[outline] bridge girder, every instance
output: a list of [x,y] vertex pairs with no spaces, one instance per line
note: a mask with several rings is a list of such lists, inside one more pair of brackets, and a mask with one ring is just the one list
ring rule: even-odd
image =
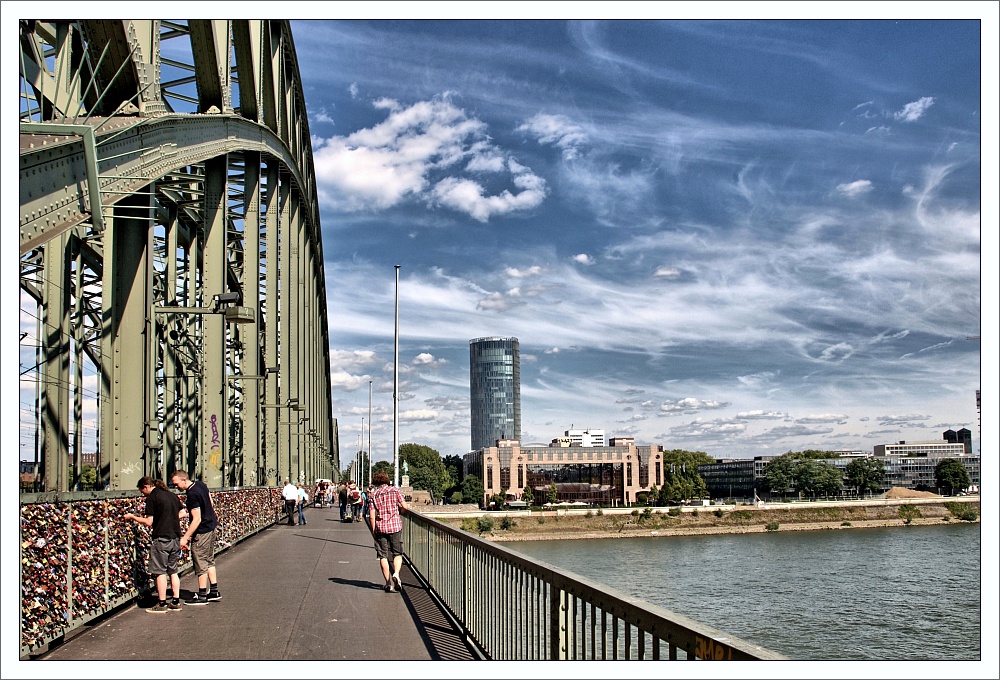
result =
[[323,247],[306,110],[288,21],[142,20],[24,21],[20,21],[20,216],[22,385],[34,386],[34,408],[21,409],[22,444],[33,435],[46,490],[79,489],[85,453],[95,453],[101,488],[132,488],[141,475],[166,478],[176,469],[187,469],[213,487],[270,485],[286,479],[334,478],[340,462],[336,420],[332,416]]

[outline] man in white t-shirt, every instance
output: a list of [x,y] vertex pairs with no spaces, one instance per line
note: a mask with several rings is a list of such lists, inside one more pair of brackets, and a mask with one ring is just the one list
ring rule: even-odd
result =
[[297,494],[297,503],[298,521],[301,526],[307,524],[304,513],[304,508],[310,499],[308,494],[301,483],[296,484]]
[[288,524],[294,526],[295,524],[295,518],[296,508],[299,496],[297,486],[291,483],[287,478],[286,482],[282,490],[282,496],[284,500],[284,509],[288,516]]

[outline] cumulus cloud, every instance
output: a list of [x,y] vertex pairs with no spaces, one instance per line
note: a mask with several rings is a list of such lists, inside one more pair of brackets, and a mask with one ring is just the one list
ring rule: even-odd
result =
[[561,351],[559,347],[552,347],[543,351],[546,354],[557,354]]
[[405,411],[399,413],[399,420],[406,422],[412,422],[431,421],[438,417],[438,412],[433,410],[425,409],[418,409],[416,410]]
[[739,420],[763,420],[783,419],[786,415],[780,412],[757,410],[748,411],[738,412],[735,417]]
[[832,433],[834,429],[826,427],[810,427],[802,425],[782,425],[771,429],[755,437],[755,439],[764,440],[777,440],[789,437],[801,437],[805,436],[814,437]]
[[354,375],[342,370],[332,370],[330,375],[331,389],[338,389],[344,391],[353,391],[363,387],[367,387],[370,379],[369,375]]
[[352,82],[348,87],[348,91],[352,99],[357,99],[358,95],[359,89],[357,84]]
[[823,423],[831,423],[844,424],[847,420],[847,416],[843,414],[820,414],[818,415],[811,415],[794,419],[796,423],[804,424]]
[[505,295],[499,292],[494,292],[477,302],[476,309],[483,311],[505,311],[517,306],[525,304],[523,301],[519,300],[517,294],[511,295]]
[[512,182],[522,190],[515,194],[506,189],[496,195],[487,195],[485,186],[475,181],[465,178],[447,177],[436,184],[431,193],[435,203],[465,213],[480,222],[488,222],[491,216],[502,215],[515,211],[532,209],[540,205],[545,196],[545,182],[533,175],[515,175]]
[[513,278],[520,278],[532,276],[536,276],[542,273],[542,268],[536,264],[525,269],[521,269],[510,267],[506,268],[505,271],[506,275]]
[[414,366],[434,368],[440,367],[448,363],[447,360],[435,358],[431,353],[420,353],[413,359],[412,363]]
[[706,421],[696,418],[694,421],[672,428],[670,434],[672,438],[688,438],[725,437],[743,433],[746,429],[746,425],[742,423],[736,423],[724,420]]
[[424,402],[427,406],[436,411],[467,411],[469,407],[468,401],[444,396],[438,396],[429,399],[425,399]]
[[683,413],[689,413],[704,410],[710,410],[723,408],[729,405],[728,403],[711,400],[701,400],[691,397],[670,401],[663,402],[660,406],[660,412],[668,414]]
[[930,416],[914,414],[910,414],[906,415],[894,415],[878,416],[877,421],[883,424],[890,425],[905,425],[928,420]]
[[912,122],[917,120],[922,117],[929,107],[934,104],[935,100],[933,97],[923,97],[918,100],[906,104],[903,109],[893,114],[894,119],[904,122]]
[[553,145],[561,149],[564,159],[571,160],[577,157],[580,146],[586,143],[588,138],[582,127],[574,123],[567,117],[563,115],[541,114],[541,112],[515,129],[519,132],[525,132],[535,137],[539,143]]
[[358,371],[379,361],[374,351],[368,350],[331,350],[330,355],[330,361],[332,369],[339,369],[345,371]]
[[837,185],[837,191],[851,198],[870,192],[873,187],[871,180],[858,180],[848,183],[844,183]]
[[334,123],[334,119],[330,116],[325,108],[321,108],[315,112],[310,112],[309,118],[314,121],[320,123]]
[[577,263],[589,266],[595,264],[595,261],[591,257],[591,256],[585,253],[581,253],[574,256],[572,260]]
[[[383,98],[373,102],[373,107],[388,111],[385,121],[345,136],[314,139],[314,162],[321,200],[346,211],[383,210],[413,200],[462,212],[481,222],[486,222],[493,216],[532,209],[541,204],[547,193],[545,181],[490,142],[483,121],[473,118],[443,96],[406,107],[393,99]],[[489,174],[490,186],[496,185],[498,190],[488,189],[483,174]]]

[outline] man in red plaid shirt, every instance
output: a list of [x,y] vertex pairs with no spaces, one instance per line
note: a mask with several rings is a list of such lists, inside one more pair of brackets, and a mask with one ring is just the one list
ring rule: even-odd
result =
[[[399,574],[402,563],[402,524],[399,512],[405,512],[409,509],[399,489],[390,485],[388,475],[384,470],[380,470],[373,475],[373,482],[376,487],[371,497],[369,516],[369,521],[375,540],[376,551],[385,581],[384,591],[389,593],[401,591],[402,586]],[[391,554],[392,561],[392,571],[390,572],[389,559]]]

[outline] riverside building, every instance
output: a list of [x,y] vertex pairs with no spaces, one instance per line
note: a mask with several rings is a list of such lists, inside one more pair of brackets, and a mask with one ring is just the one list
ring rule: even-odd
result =
[[521,436],[520,405],[519,344],[516,337],[486,337],[470,340],[471,450],[477,450],[493,445],[499,440],[519,440]]
[[[966,445],[960,437],[957,443],[941,440],[919,441],[900,441],[895,444],[876,445],[872,454],[855,451],[838,451],[838,457],[822,460],[841,471],[844,477],[843,495],[851,494],[852,490],[847,481],[846,467],[853,459],[873,457],[881,461],[885,470],[882,488],[883,493],[894,487],[915,490],[937,490],[935,467],[943,459],[958,458],[968,472],[973,490],[980,489],[981,470],[980,456],[965,455]],[[751,459],[721,458],[712,464],[700,465],[698,471],[713,499],[752,499],[765,496],[766,484],[765,477],[767,464],[778,456],[758,456]]]
[[633,440],[623,446],[603,446],[585,447],[575,446],[523,447],[516,439],[500,439],[490,446],[471,452],[464,457],[465,474],[477,475],[483,481],[485,506],[491,496],[503,493],[508,500],[521,500],[526,487],[530,487],[536,503],[545,501],[552,483],[556,484],[557,502],[578,502],[614,505],[635,503],[638,494],[663,485],[665,478],[662,446],[636,446]]

